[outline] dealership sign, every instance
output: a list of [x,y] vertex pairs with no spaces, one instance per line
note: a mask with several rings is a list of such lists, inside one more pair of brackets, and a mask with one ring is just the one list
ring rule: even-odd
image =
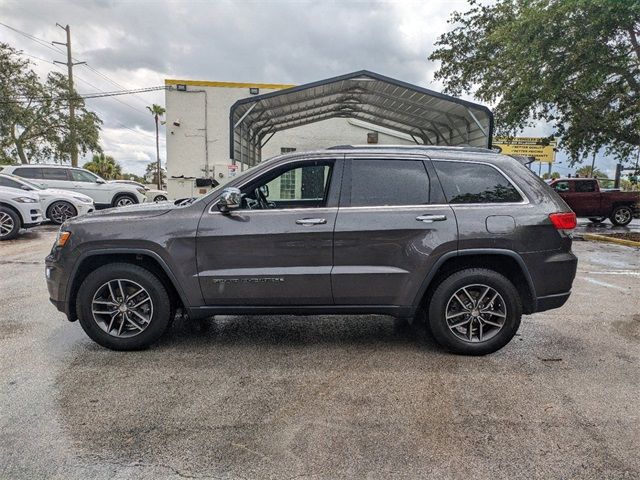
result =
[[550,139],[546,137],[541,138],[537,137],[494,137],[493,146],[501,148],[501,153],[509,155],[517,155],[531,157],[535,157],[535,161],[550,163],[554,163],[557,143],[555,139]]

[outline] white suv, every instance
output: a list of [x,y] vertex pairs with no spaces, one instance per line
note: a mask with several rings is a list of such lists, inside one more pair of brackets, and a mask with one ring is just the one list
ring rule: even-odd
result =
[[5,187],[0,187],[0,240],[9,240],[14,238],[18,235],[20,228],[27,228],[37,225],[43,221],[43,216],[40,207],[40,197],[34,192],[24,191],[20,189]]
[[12,165],[3,167],[2,172],[25,178],[42,187],[66,190],[81,193],[90,197],[94,200],[96,208],[104,208],[125,206],[146,201],[146,193],[144,189],[126,184],[112,183],[106,181],[88,170],[66,166],[50,165]]

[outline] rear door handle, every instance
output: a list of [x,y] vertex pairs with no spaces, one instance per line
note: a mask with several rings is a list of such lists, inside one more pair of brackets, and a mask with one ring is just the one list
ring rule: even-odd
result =
[[326,219],[322,218],[304,218],[302,219],[297,219],[295,223],[299,225],[314,225],[325,224],[327,223]]
[[416,216],[416,220],[425,223],[431,223],[435,221],[445,221],[447,217],[445,216],[447,215],[421,215],[417,217]]

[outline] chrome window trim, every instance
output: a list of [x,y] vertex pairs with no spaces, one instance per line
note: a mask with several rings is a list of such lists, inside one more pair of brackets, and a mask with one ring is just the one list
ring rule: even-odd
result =
[[320,207],[300,208],[264,209],[266,210],[258,209],[253,210],[249,209],[235,209],[225,213],[218,211],[213,211],[213,207],[217,205],[217,201],[209,208],[209,214],[218,215],[223,215],[227,216],[239,212],[248,213],[252,214],[257,213],[261,214],[287,212],[299,213],[304,212],[327,213],[337,212],[340,207]]

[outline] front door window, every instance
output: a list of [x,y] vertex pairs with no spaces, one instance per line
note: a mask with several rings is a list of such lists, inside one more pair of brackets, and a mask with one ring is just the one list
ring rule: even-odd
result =
[[320,208],[326,205],[329,183],[331,176],[332,164],[325,162],[313,162],[308,164],[285,167],[267,175],[243,189],[243,204],[241,208],[255,210],[303,208]]

